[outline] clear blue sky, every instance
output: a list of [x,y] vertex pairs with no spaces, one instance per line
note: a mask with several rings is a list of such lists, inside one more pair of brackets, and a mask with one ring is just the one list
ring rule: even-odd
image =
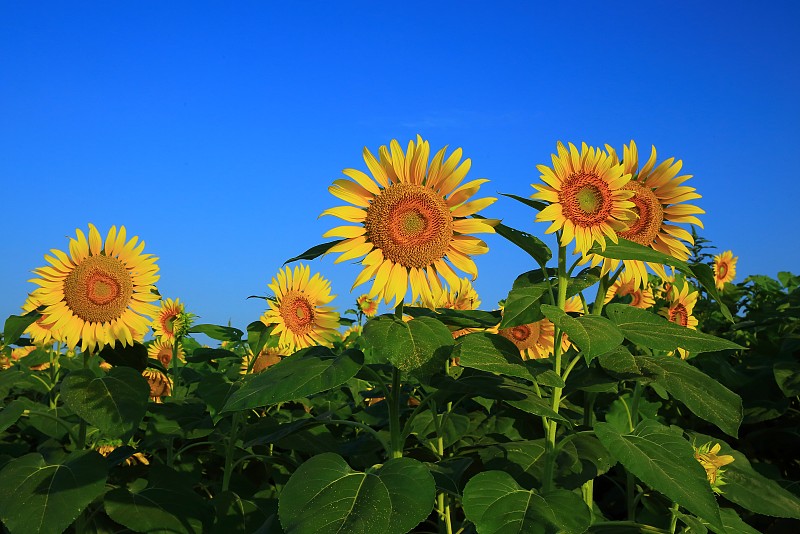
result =
[[[654,143],[662,157],[680,157],[706,211],[704,237],[739,256],[737,281],[750,274],[800,270],[796,225],[800,190],[796,164],[800,142],[799,2],[266,2],[0,2],[0,180],[4,208],[0,212],[0,317],[16,314],[33,285],[27,282],[50,248],[67,249],[67,237],[94,222],[103,235],[113,223],[146,240],[146,251],[160,257],[160,291],[165,297],[180,298],[202,321],[243,327],[260,316],[266,303],[245,297],[268,294],[267,284],[285,260],[320,242],[337,219],[316,217],[326,208],[341,204],[326,189],[345,167],[365,168],[360,151],[422,134],[435,150],[448,143],[473,160],[469,178],[489,178],[482,196],[503,192],[528,196],[539,177],[534,165],[548,162],[558,140],[620,147],[632,138],[646,150]],[[533,267],[531,259],[496,236],[488,235],[489,253],[476,258],[480,273],[475,285],[488,310],[505,296],[515,276]],[[361,293],[348,293],[359,268],[326,257],[310,264],[332,281],[341,311]],[[483,213],[544,238],[545,223],[533,224],[534,211],[503,197]]]

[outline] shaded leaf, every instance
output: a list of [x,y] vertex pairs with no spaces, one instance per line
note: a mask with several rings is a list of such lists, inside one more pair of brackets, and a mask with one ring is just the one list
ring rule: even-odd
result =
[[189,333],[201,333],[213,339],[223,341],[240,341],[244,334],[242,331],[234,327],[209,324],[198,324],[192,326],[189,331]]
[[37,310],[33,310],[21,316],[12,315],[7,318],[4,324],[3,337],[3,344],[8,345],[15,344],[19,339],[27,328],[42,316]]
[[544,304],[541,307],[543,313],[558,327],[569,336],[570,340],[579,347],[588,364],[595,357],[605,353],[620,345],[624,339],[623,335],[615,325],[606,318],[595,315],[589,315],[573,318],[556,306]]
[[485,332],[475,332],[458,338],[453,351],[453,357],[459,358],[459,365],[494,373],[498,373],[530,380],[534,379],[531,369],[525,365],[521,358],[519,350],[514,343],[502,336]]
[[406,322],[391,315],[384,315],[367,321],[362,335],[373,352],[377,352],[402,371],[435,371],[443,368],[450,355],[454,341],[450,330],[442,323],[430,317],[422,317]]
[[312,260],[317,258],[328,252],[329,249],[345,240],[343,239],[333,241],[315,245],[299,255],[286,260],[283,265],[300,260]]

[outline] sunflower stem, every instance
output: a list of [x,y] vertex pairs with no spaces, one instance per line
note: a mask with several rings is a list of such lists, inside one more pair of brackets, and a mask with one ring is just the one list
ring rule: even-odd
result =
[[592,315],[601,315],[602,311],[605,301],[605,295],[606,295],[609,283],[609,276],[607,272],[600,279],[598,286],[597,295],[591,311]]
[[400,379],[400,372],[396,367],[392,367],[392,383],[390,391],[391,395],[387,400],[389,401],[391,445],[391,458],[399,458],[403,456],[403,441],[402,430],[400,424],[400,392],[401,388]]
[[178,388],[179,382],[180,369],[178,365],[178,350],[180,338],[177,334],[173,340],[172,355],[170,363],[171,363],[172,372],[173,378],[172,395],[178,398],[177,392]]
[[[550,491],[553,487],[554,471],[557,453],[556,448],[557,421],[550,418],[546,435],[546,455],[543,485],[543,491]],[[568,278],[566,267],[566,247],[559,244],[558,257],[558,296],[557,305],[561,310],[565,309]],[[561,368],[562,359],[561,346],[561,329],[555,325],[554,334],[554,345],[553,349],[554,359],[554,370],[558,376],[562,377]],[[563,388],[559,387],[553,388],[552,410],[558,414]]]
[[[628,471],[626,477],[627,506],[628,512],[628,519],[635,522],[636,508],[636,480],[632,473]],[[638,381],[635,383],[629,417],[629,429],[632,432],[638,423],[638,408],[643,389],[641,385]]]
[[225,462],[222,485],[222,492],[228,491],[233,468],[233,454],[240,424],[241,416],[241,412],[236,412],[233,416],[231,430],[226,449],[226,453]]
[[676,530],[678,517],[679,507],[678,503],[673,503],[670,509],[671,513],[670,527],[669,530],[670,534],[674,534]]

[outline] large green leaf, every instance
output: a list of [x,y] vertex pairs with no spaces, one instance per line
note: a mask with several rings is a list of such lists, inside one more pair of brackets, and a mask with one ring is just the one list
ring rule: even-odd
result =
[[332,453],[325,453],[313,457],[301,465],[290,478],[280,495],[279,504],[280,521],[287,534],[333,534],[345,532],[356,534],[372,534],[376,532],[391,534],[401,534],[409,531],[428,516],[434,504],[435,487],[433,478],[425,467],[415,460],[406,458],[391,459],[374,473],[365,473],[352,470],[342,457]]
[[283,265],[300,260],[312,260],[328,252],[328,250],[337,244],[345,240],[342,239],[316,245],[302,253],[285,261]]
[[745,348],[728,340],[709,335],[671,322],[651,312],[628,305],[615,303],[605,307],[606,313],[611,320],[617,325],[627,339],[636,344],[654,349],[668,351],[674,350],[679,347],[687,350],[692,353],[697,353],[733,349]]
[[347,350],[338,356],[326,347],[317,346],[302,350],[261,372],[247,377],[243,386],[231,394],[222,411],[232,411],[250,409],[262,406],[266,406],[301,398],[335,388],[345,383],[357,373],[363,364],[363,352],[353,349]]
[[157,533],[191,533],[202,532],[212,519],[212,512],[206,501],[192,490],[192,483],[188,477],[164,466],[157,465],[151,467],[147,487],[138,491],[132,491],[124,487],[112,490],[106,494],[104,504],[105,511],[112,520],[136,532]]
[[525,482],[526,477],[532,477],[536,480],[540,479],[544,461],[540,461],[545,452],[545,443],[544,439],[517,441],[493,444],[479,450],[478,452],[485,470],[489,471],[494,470],[506,472],[518,480]]
[[718,455],[733,455],[734,461],[724,467],[723,479],[725,483],[721,488],[726,499],[753,512],[774,517],[800,519],[800,497],[784,488],[777,482],[762,475],[753,468],[745,455],[729,446],[726,442],[711,436],[696,433],[692,435],[696,444],[700,445],[710,442],[722,445]]
[[253,501],[244,499],[230,490],[216,495],[213,500],[216,516],[212,534],[230,534],[237,533],[246,534],[254,532],[259,532],[259,528],[267,522],[269,518]]
[[723,530],[718,506],[703,468],[694,457],[694,450],[689,442],[669,428],[651,419],[643,420],[631,433],[622,433],[608,423],[596,423],[594,427],[596,435],[606,449],[630,472],[646,484],[665,495],[696,515],[707,520],[713,525]]
[[499,328],[509,328],[515,326],[532,323],[545,317],[540,310],[541,298],[549,291],[549,287],[545,281],[530,282],[529,273],[525,273],[516,279],[513,286],[506,299],[503,312],[503,319]]
[[0,432],[4,431],[11,426],[16,423],[26,408],[26,403],[17,398],[0,410]]
[[546,317],[569,336],[570,340],[578,346],[588,363],[595,357],[605,353],[620,345],[625,338],[617,327],[606,318],[594,315],[589,315],[573,318],[556,306],[543,304],[541,308]]
[[463,367],[474,368],[489,372],[503,374],[533,381],[534,377],[530,368],[526,366],[520,356],[519,350],[513,342],[500,335],[483,332],[475,332],[458,338],[453,351],[453,356],[459,358],[459,364]]
[[501,314],[499,310],[490,312],[479,310],[461,310],[442,308],[434,310],[413,306],[404,307],[404,313],[416,318],[421,317],[430,317],[438,320],[449,327],[454,327],[458,329],[467,328],[488,328],[496,326],[501,322]]
[[12,315],[7,318],[4,324],[3,337],[3,343],[6,345],[10,345],[16,343],[27,328],[42,316],[37,310],[33,310],[21,316]]
[[697,416],[716,425],[724,432],[735,437],[743,417],[742,399],[738,395],[690,364],[676,357],[664,356],[643,356],[634,357],[645,373],[655,376],[655,383],[662,386],[675,398],[682,402]]
[[363,337],[374,353],[379,353],[400,370],[430,372],[443,368],[450,355],[454,341],[450,330],[438,320],[428,317],[422,317],[406,322],[391,315],[385,315],[369,320],[364,327]]
[[242,331],[234,327],[209,324],[197,324],[190,328],[189,333],[201,333],[213,339],[223,341],[240,341],[244,334]]
[[90,370],[80,370],[69,373],[62,383],[61,396],[67,406],[82,418],[98,428],[108,437],[120,437],[135,430],[146,413],[150,389],[146,380],[134,369],[127,367],[114,367],[108,373],[98,377]]
[[0,472],[0,517],[11,534],[32,532],[61,534],[79,515],[88,505],[105,491],[107,468],[106,460],[95,451],[79,451],[67,455],[62,462],[49,465],[39,453],[31,453],[11,461]]
[[800,363],[796,362],[779,362],[773,366],[773,373],[775,380],[779,387],[786,397],[794,397],[800,395]]
[[[512,228],[502,224],[498,224],[494,227],[495,232],[511,242],[530,255],[543,268],[552,257],[552,252],[546,244],[536,237],[529,233]],[[475,218],[483,218],[476,215]]]
[[579,534],[587,530],[591,521],[590,511],[579,495],[565,490],[557,490],[541,493],[524,489],[507,473],[499,471],[485,471],[471,478],[464,489],[463,506],[466,517],[474,523],[479,534],[545,534],[554,533]]

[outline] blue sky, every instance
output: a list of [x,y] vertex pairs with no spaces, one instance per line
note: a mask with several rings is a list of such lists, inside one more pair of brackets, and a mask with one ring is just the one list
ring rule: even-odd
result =
[[[619,147],[633,139],[646,150],[654,143],[661,158],[676,156],[703,198],[695,203],[706,209],[704,237],[739,256],[738,277],[800,270],[795,223],[800,188],[794,165],[800,140],[800,41],[795,30],[800,11],[798,2],[405,2],[178,2],[78,3],[9,1],[0,3],[0,179],[5,208],[0,212],[0,316],[16,314],[33,285],[27,282],[50,248],[67,249],[67,238],[92,221],[104,235],[110,225],[123,225],[146,241],[145,251],[159,256],[161,295],[180,299],[206,322],[244,327],[262,314],[265,302],[246,296],[268,294],[267,284],[285,260],[318,243],[338,219],[316,216],[339,203],[326,189],[346,166],[366,170],[360,153],[396,138],[404,144],[419,132],[433,147],[461,147],[473,163],[468,178],[488,178],[482,197],[501,192],[529,196],[539,178],[535,165],[548,162],[558,140]],[[534,267],[532,260],[497,236],[488,235],[489,253],[476,259],[480,273],[475,286],[488,310],[505,296],[515,276]],[[339,309],[350,307],[361,291],[348,292],[359,268],[325,257],[310,265],[331,280]],[[503,197],[482,213],[553,242],[530,209]]]

